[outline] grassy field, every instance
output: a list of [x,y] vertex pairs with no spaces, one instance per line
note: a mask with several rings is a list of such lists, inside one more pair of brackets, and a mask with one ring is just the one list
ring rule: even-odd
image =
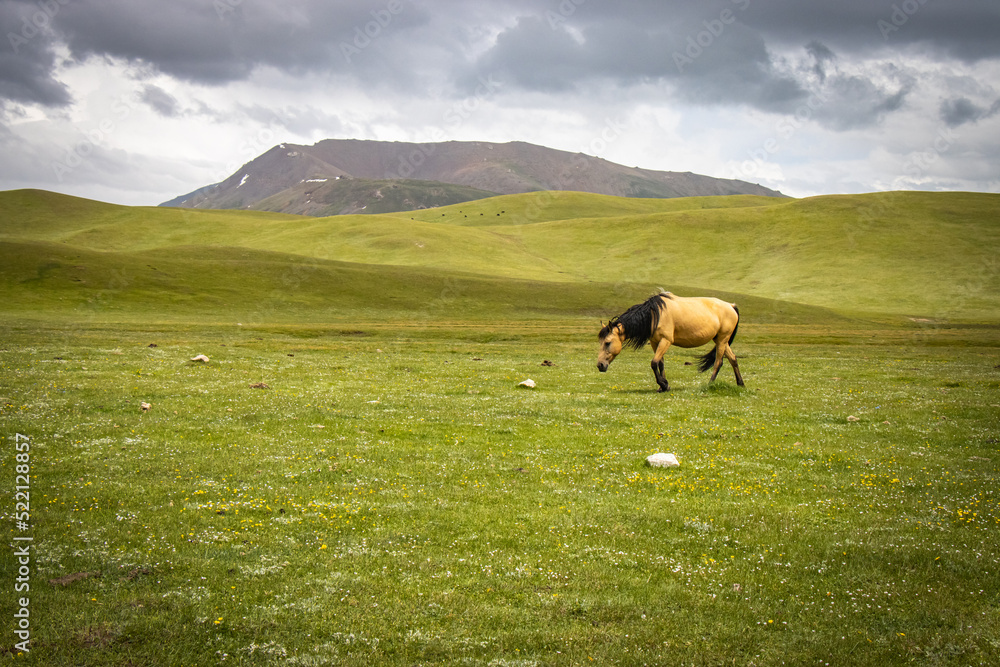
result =
[[[0,472],[11,548],[1,550],[5,662],[46,665],[381,664],[562,665],[997,664],[1000,659],[1000,458],[1000,331],[990,268],[972,288],[953,258],[974,246],[980,260],[995,252],[989,197],[905,195],[763,203],[753,198],[641,201],[545,194],[469,203],[409,216],[318,220],[256,214],[129,209],[34,193],[2,193],[0,344]],[[727,367],[713,386],[689,365],[697,351],[672,350],[665,359],[672,392],[656,394],[647,352],[625,352],[605,375],[595,371],[598,324],[659,286],[738,299],[743,319],[735,346],[748,387],[737,388]],[[734,289],[721,272],[699,283],[647,273],[600,247],[600,228],[627,219],[637,238],[692,216],[687,233],[705,255],[677,260],[723,265],[729,250],[710,241],[739,211],[746,251],[767,258],[768,224],[804,228],[767,289]],[[886,212],[878,197],[889,197],[920,234],[941,230],[920,256],[904,239],[881,245],[880,262],[841,257],[835,236],[810,238],[839,219]],[[902,293],[899,307],[826,307],[858,271]],[[15,523],[16,466],[30,465],[30,529]],[[29,592],[15,592],[17,537],[31,536]],[[30,601],[30,652],[17,651],[14,617],[25,594]],[[389,245],[401,233],[443,244],[423,259]],[[811,256],[829,288],[804,286],[792,265]],[[648,469],[644,457],[659,451],[676,453],[680,468]],[[499,226],[465,219],[491,207],[517,217]],[[963,294],[962,303],[944,312],[939,294]],[[353,230],[339,245],[319,231]],[[903,277],[919,264],[924,279],[908,286]],[[26,436],[31,449],[19,462],[15,445]],[[781,295],[820,295],[794,304]]]
[[[420,664],[845,664],[995,664],[1000,654],[1000,510],[996,488],[1000,348],[974,344],[983,333],[931,336],[932,345],[915,345],[909,333],[879,330],[859,344],[824,326],[795,337],[746,324],[739,350],[749,388],[740,391],[727,375],[711,387],[676,352],[667,359],[673,393],[656,395],[644,353],[623,356],[606,376],[596,373],[588,332],[571,326],[527,326],[504,335],[477,327],[397,330],[357,322],[350,331],[287,326],[46,328],[31,323],[3,330],[4,434],[31,437],[33,658],[40,664]],[[648,469],[643,458],[659,450],[676,453],[683,465],[674,470]],[[8,445],[2,479],[13,480],[14,454]],[[529,376],[539,384],[533,391],[516,386]],[[188,360],[198,353],[212,358],[205,366]],[[11,619],[12,593],[2,607]]]
[[[798,200],[740,196],[654,200],[634,200],[578,193],[533,193],[493,198],[410,214],[341,216],[317,218],[233,211],[117,207],[46,193],[19,191],[0,195],[0,262],[15,264],[23,253],[53,254],[42,267],[77,283],[84,293],[108,285],[107,270],[119,269],[116,284],[122,288],[130,279],[159,278],[159,290],[173,290],[170,276],[156,275],[157,260],[181,252],[211,247],[212,261],[232,260],[273,275],[276,263],[298,264],[289,272],[300,275],[303,267],[334,260],[374,267],[406,267],[548,283],[656,285],[673,289],[685,286],[816,306],[865,315],[956,321],[996,321],[1000,312],[1000,223],[1000,195],[965,193],[886,193]],[[39,269],[36,263],[15,274],[3,271],[14,299]],[[75,264],[67,252],[100,253]],[[293,274],[287,295],[299,287]]]

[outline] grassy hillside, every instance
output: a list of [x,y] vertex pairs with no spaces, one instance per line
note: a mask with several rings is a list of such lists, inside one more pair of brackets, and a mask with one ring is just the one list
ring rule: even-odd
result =
[[[201,211],[154,207],[130,207],[110,204],[38,190],[0,191],[0,240],[43,240],[78,245],[70,240],[76,237],[86,239],[89,233],[96,237],[122,235],[118,240],[111,239],[105,244],[106,248],[171,245],[170,234],[177,234],[185,237],[203,230],[208,236],[242,232],[267,223],[302,220],[301,216],[233,210]],[[80,245],[91,247],[84,241]]]
[[252,205],[254,210],[283,212],[301,215],[326,216],[359,213],[374,214],[432,208],[495,196],[495,193],[465,186],[429,181],[405,180],[342,179],[322,179],[303,182]]
[[[79,323],[94,320],[180,322],[193,318],[212,322],[254,324],[274,321],[315,322],[362,321],[390,328],[447,319],[487,322],[497,319],[524,321],[540,318],[605,318],[621,309],[621,304],[645,297],[655,286],[556,282],[498,278],[448,270],[362,264],[313,259],[290,254],[223,246],[187,246],[131,252],[97,251],[44,242],[13,243],[0,241],[0,287],[6,296],[4,309],[37,318],[71,315]],[[819,308],[740,295],[741,304],[754,312],[758,323],[836,321],[843,318]],[[736,294],[712,293],[731,300]]]
[[830,196],[779,202],[769,206],[679,211],[667,214],[550,222],[507,230],[529,252],[544,252],[548,260],[582,280],[618,280],[699,285],[846,310],[936,318],[996,318],[1000,312],[1000,196],[962,193],[891,193],[853,196]]
[[[6,241],[3,275],[10,307],[46,302],[48,286],[60,294],[60,302],[84,303],[95,284],[114,284],[114,275],[145,275],[143,266],[170,266],[171,281],[151,273],[145,299],[155,301],[160,293],[200,295],[206,305],[212,293],[232,289],[209,309],[228,303],[237,310],[262,301],[308,302],[322,313],[349,303],[427,301],[448,280],[481,284],[489,296],[470,291],[486,303],[564,312],[568,297],[574,311],[603,305],[620,309],[657,285],[680,293],[714,290],[737,296],[797,303],[848,312],[935,319],[1000,320],[1000,222],[1000,196],[963,193],[892,193],[793,200],[745,196],[658,200],[638,200],[577,193],[532,193],[491,198],[412,213],[314,218],[269,213],[114,206],[42,192],[0,192],[0,240]],[[544,298],[527,297],[517,283],[544,285]],[[301,280],[304,266],[309,274],[328,276],[322,280]],[[60,288],[47,281],[50,273],[64,277]],[[278,298],[286,281],[294,288]]]
[[500,226],[534,224],[538,222],[664,213],[703,209],[736,208],[774,205],[777,200],[772,197],[745,195],[659,199],[628,198],[577,192],[543,191],[516,195],[504,195],[433,210],[395,214],[406,219],[466,226]]

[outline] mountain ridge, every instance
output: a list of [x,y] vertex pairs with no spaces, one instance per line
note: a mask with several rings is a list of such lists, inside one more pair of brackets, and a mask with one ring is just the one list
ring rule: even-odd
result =
[[[160,204],[164,206],[188,208],[265,210],[320,215],[365,211],[378,200],[376,186],[367,200],[359,197],[348,181],[358,179],[377,181],[409,181],[412,189],[407,204],[400,203],[397,212],[439,206],[440,190],[450,185],[472,189],[448,204],[501,194],[516,194],[543,190],[583,192],[635,198],[662,198],[750,194],[784,198],[780,192],[739,180],[723,179],[686,172],[659,171],[626,166],[581,153],[572,153],[524,142],[453,141],[432,143],[392,142],[346,139],[326,139],[310,146],[281,143],[249,162],[220,183],[204,187]],[[337,202],[342,211],[313,204],[311,183],[323,184],[326,198]],[[274,208],[275,197],[287,204],[282,208]],[[435,193],[421,194],[419,182]],[[345,205],[342,200],[349,195],[356,198]],[[386,211],[384,203],[371,209]]]

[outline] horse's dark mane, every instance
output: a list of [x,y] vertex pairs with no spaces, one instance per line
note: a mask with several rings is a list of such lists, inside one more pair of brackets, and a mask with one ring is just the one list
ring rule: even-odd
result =
[[629,347],[636,350],[641,349],[649,340],[653,332],[658,325],[660,314],[664,306],[664,299],[670,299],[674,296],[667,291],[653,296],[642,303],[634,305],[620,315],[612,318],[599,332],[598,338],[602,340],[619,324],[623,327],[623,347]]

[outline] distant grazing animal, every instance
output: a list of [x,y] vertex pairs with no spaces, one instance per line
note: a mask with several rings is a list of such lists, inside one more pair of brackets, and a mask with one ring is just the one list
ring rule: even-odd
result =
[[738,386],[744,386],[735,354],[730,346],[735,338],[739,321],[739,312],[736,305],[711,297],[680,297],[667,292],[662,292],[614,317],[600,330],[598,337],[601,342],[597,365],[599,372],[606,372],[612,361],[626,347],[638,350],[648,341],[654,352],[651,366],[660,392],[669,391],[669,383],[664,377],[663,357],[671,345],[687,348],[698,347],[714,340],[716,347],[701,357],[699,368],[701,373],[713,367],[710,383],[715,380],[725,356],[733,367]]

